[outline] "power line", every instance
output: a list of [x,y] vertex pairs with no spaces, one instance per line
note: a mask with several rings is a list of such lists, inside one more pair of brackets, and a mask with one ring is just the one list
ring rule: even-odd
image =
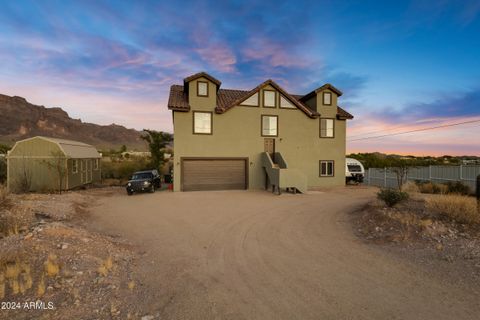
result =
[[480,122],[480,119],[476,120],[473,120],[450,124],[431,127],[423,128],[412,130],[396,133],[387,134],[369,137],[360,138],[351,140],[348,140],[348,142],[358,141],[362,140],[375,139],[380,138],[405,134],[409,133],[425,131],[437,129],[442,128],[457,126],[467,124]]
[[398,129],[408,128],[405,124],[401,124],[401,125],[394,126],[384,130],[378,130],[362,133],[357,134],[352,136],[349,137],[351,138],[355,138],[363,136],[372,134],[381,133],[385,131],[390,131]]

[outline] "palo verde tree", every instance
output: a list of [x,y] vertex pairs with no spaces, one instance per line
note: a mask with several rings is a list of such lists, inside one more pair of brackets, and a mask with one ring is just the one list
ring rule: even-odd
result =
[[145,140],[148,144],[151,155],[151,159],[152,165],[155,169],[159,170],[164,163],[164,156],[167,145],[173,141],[173,135],[165,132],[152,130],[144,129],[145,134],[141,136],[143,140]]

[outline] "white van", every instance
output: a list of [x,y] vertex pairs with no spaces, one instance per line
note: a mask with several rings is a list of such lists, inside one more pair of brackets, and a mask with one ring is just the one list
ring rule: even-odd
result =
[[361,162],[355,159],[351,158],[346,158],[346,183],[350,182],[351,181],[359,183],[363,182],[364,177],[365,175],[365,171],[363,166]]

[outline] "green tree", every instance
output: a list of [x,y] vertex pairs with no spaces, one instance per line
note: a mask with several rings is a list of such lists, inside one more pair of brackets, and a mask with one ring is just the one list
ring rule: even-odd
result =
[[147,134],[141,136],[143,140],[145,140],[148,144],[151,155],[151,159],[152,165],[155,169],[159,170],[162,165],[163,165],[164,161],[164,157],[165,149],[173,140],[173,135],[165,132],[146,129],[142,130]]
[[126,145],[122,145],[120,149],[120,153],[126,152],[127,150],[127,146]]
[[10,146],[2,144],[0,144],[0,154],[7,154],[7,153],[11,148]]

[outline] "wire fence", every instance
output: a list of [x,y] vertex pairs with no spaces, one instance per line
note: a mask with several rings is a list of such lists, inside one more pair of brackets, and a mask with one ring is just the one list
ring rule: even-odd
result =
[[[436,183],[461,182],[469,187],[472,193],[476,193],[476,179],[479,174],[480,176],[480,166],[472,165],[464,166],[463,164],[459,166],[439,166],[417,167],[409,168],[408,175],[406,181],[428,181]],[[391,168],[369,168],[365,173],[365,183],[369,185],[388,188],[398,187],[397,176]]]

